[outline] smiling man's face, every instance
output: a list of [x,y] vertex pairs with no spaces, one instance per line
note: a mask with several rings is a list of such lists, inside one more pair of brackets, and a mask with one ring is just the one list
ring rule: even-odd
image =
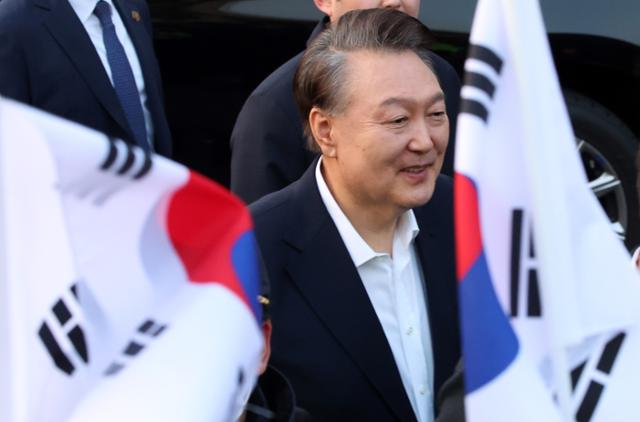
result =
[[436,77],[429,67],[413,52],[384,52],[364,50],[348,53],[342,111],[329,117],[332,148],[322,151],[328,160],[334,160],[329,177],[333,184],[331,188],[349,196],[350,202],[385,213],[390,212],[396,213],[425,204],[432,196],[437,176],[440,172],[449,135],[449,123],[446,113],[444,95]]

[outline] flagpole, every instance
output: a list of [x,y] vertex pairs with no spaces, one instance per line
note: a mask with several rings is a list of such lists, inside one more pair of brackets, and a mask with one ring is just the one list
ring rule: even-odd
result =
[[[530,159],[528,167],[528,181],[533,197],[532,205],[534,218],[534,232],[537,243],[548,245],[557,244],[557,248],[538,248],[537,253],[539,261],[540,286],[550,339],[551,359],[555,384],[562,416],[565,421],[575,421],[572,410],[570,373],[568,361],[562,340],[563,335],[561,313],[563,304],[559,303],[558,296],[553,294],[553,290],[570,280],[573,275],[568,273],[566,265],[556,265],[568,262],[567,252],[571,246],[567,244],[558,244],[559,240],[555,232],[557,225],[568,227],[568,215],[560,215],[547,204],[555,203],[554,193],[547,188],[552,181],[545,172],[542,164],[554,159],[551,149],[535,144],[545,141],[534,136],[536,127],[540,124],[538,111],[546,107],[536,95],[529,98],[520,98],[523,118],[525,151]],[[543,86],[536,83],[541,77],[541,69],[525,57],[530,53],[519,37],[507,36],[513,54],[516,80],[521,92],[527,92],[526,85]],[[524,24],[523,20],[539,19],[540,23],[539,27],[544,28],[538,0],[502,0],[508,34],[518,34],[518,29]],[[544,38],[542,43],[548,43],[546,34],[543,30],[543,35],[533,34]],[[526,8],[526,12],[519,11],[516,7]],[[537,25],[525,25],[530,28]]]

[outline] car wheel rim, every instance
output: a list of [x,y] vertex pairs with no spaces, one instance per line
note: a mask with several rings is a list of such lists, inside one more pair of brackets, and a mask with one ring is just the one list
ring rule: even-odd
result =
[[626,199],[623,184],[614,168],[599,150],[583,139],[576,138],[576,143],[588,180],[589,186],[594,193],[610,220],[614,231],[623,241],[625,238],[628,221]]

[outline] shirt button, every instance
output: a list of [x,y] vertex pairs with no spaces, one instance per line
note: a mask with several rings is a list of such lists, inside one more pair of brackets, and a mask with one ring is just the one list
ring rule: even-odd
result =
[[426,393],[426,386],[423,384],[422,383],[419,387],[419,392],[422,396],[423,395]]
[[409,326],[406,331],[406,334],[409,336],[411,336],[413,332],[413,327],[411,326]]

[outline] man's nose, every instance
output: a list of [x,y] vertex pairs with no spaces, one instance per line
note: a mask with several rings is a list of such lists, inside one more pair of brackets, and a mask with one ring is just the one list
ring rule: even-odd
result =
[[413,131],[411,140],[409,143],[408,148],[413,151],[418,152],[425,152],[430,150],[434,148],[434,141],[432,135],[432,130],[426,122],[423,121],[416,123],[414,131]]
[[402,5],[402,1],[400,0],[384,0],[381,7],[388,8],[400,9]]

